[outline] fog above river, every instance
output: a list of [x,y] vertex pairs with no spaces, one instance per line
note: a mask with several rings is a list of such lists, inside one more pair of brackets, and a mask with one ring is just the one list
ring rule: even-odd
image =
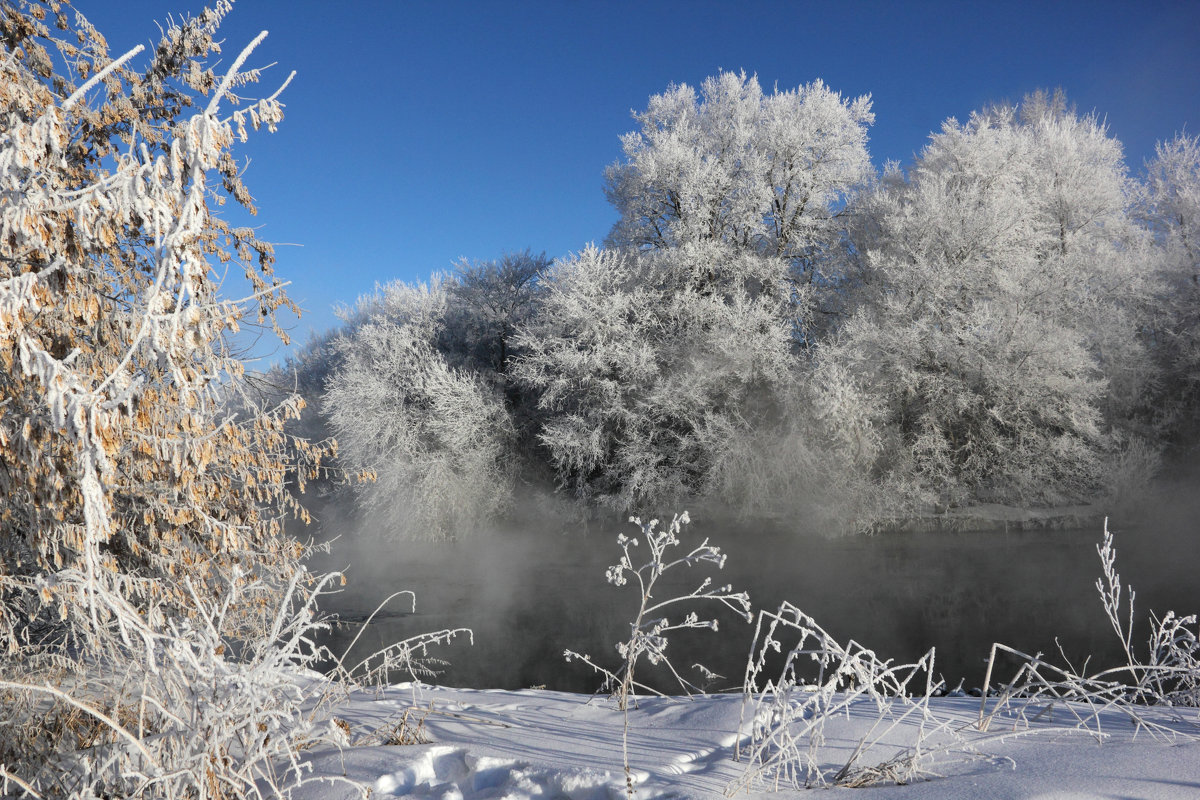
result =
[[[659,599],[669,590],[689,591],[706,576],[749,592],[755,609],[774,610],[784,599],[804,609],[841,642],[853,639],[884,657],[908,662],[936,646],[936,671],[953,687],[962,678],[967,688],[979,685],[991,642],[997,641],[1062,662],[1058,646],[1078,669],[1089,655],[1095,668],[1116,664],[1120,654],[1094,585],[1102,570],[1095,548],[1102,538],[1102,526],[1065,530],[928,531],[828,538],[796,521],[720,522],[695,510],[681,537],[684,548],[707,537],[729,556],[724,571],[683,567],[665,575]],[[340,653],[378,603],[394,591],[411,590],[418,596],[415,614],[405,598],[392,601],[363,634],[354,654],[360,657],[398,639],[443,628],[468,627],[475,633],[473,646],[464,637],[434,654],[450,662],[435,682],[451,685],[510,689],[537,686],[574,691],[594,691],[601,680],[584,665],[563,661],[564,648],[589,654],[601,664],[616,666],[615,642],[625,639],[639,600],[631,586],[615,587],[605,582],[604,569],[618,560],[617,533],[636,534],[638,529],[614,516],[584,524],[559,521],[539,527],[536,518],[499,526],[469,539],[450,542],[408,542],[373,538],[368,530],[345,530],[318,567],[347,568],[348,589],[323,604],[345,620],[328,643]],[[1136,590],[1135,646],[1143,647],[1149,611],[1191,613],[1200,609],[1200,539],[1195,522],[1197,501],[1180,485],[1163,484],[1145,501],[1112,517],[1118,568],[1124,583]],[[709,688],[739,687],[754,628],[730,613],[719,614],[720,630],[675,633],[668,650],[675,665],[695,680],[691,665],[699,661],[725,677]],[[319,513],[326,533],[347,517],[327,508]],[[653,668],[639,674],[655,683]],[[647,556],[644,544],[634,555]]]

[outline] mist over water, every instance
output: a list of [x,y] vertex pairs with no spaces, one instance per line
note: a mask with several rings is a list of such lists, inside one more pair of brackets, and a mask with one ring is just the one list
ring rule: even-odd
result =
[[[755,609],[773,610],[786,599],[810,614],[843,644],[851,638],[885,658],[913,661],[931,647],[937,648],[936,669],[952,688],[962,678],[967,688],[980,685],[991,642],[998,641],[1061,664],[1059,649],[1080,670],[1089,655],[1094,670],[1123,660],[1094,585],[1102,570],[1095,548],[1103,527],[1067,530],[925,532],[827,538],[794,522],[720,522],[693,511],[693,523],[681,533],[683,548],[708,538],[728,555],[726,569],[678,568],[664,576],[658,598],[673,590],[690,591],[706,576],[749,592]],[[602,680],[584,665],[564,662],[563,649],[579,651],[612,668],[617,665],[616,641],[625,639],[638,603],[634,588],[607,585],[603,570],[618,559],[617,533],[636,534],[637,528],[614,517],[588,524],[516,522],[455,542],[385,541],[367,531],[343,530],[323,568],[347,567],[348,589],[323,605],[345,621],[326,642],[340,654],[380,600],[404,588],[418,595],[415,613],[406,598],[393,601],[363,633],[351,662],[401,638],[444,628],[471,627],[475,644],[462,637],[434,654],[449,662],[435,681],[446,685],[512,689],[539,686],[566,691],[593,692]],[[1161,489],[1143,511],[1111,520],[1122,581],[1136,590],[1135,647],[1145,643],[1148,612],[1200,612],[1200,546],[1190,480]],[[709,690],[740,687],[754,627],[711,603],[721,630],[673,633],[667,653],[686,678],[700,681],[690,666],[698,661],[725,677]],[[662,670],[639,665],[639,677],[665,691],[677,691]],[[351,520],[328,508],[320,515],[326,533]],[[634,554],[647,556],[644,543]]]

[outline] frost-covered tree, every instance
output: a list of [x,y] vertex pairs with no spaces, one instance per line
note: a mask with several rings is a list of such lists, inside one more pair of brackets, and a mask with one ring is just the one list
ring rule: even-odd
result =
[[1179,134],[1171,141],[1158,143],[1155,156],[1147,165],[1146,192],[1142,218],[1157,240],[1163,281],[1150,327],[1153,331],[1153,351],[1165,374],[1160,401],[1168,430],[1194,434],[1197,404],[1200,399],[1200,137]]
[[818,81],[791,91],[764,94],[756,78],[726,71],[703,82],[699,93],[683,84],[651,97],[646,111],[634,115],[640,129],[623,137],[624,159],[608,168],[606,194],[621,215],[609,236],[610,250],[591,248],[558,264],[544,277],[544,297],[536,315],[516,339],[524,351],[513,363],[513,376],[537,401],[537,434],[561,483],[579,497],[626,509],[675,500],[717,487],[719,467],[755,427],[781,410],[778,393],[794,376],[799,363],[790,351],[797,336],[808,335],[814,283],[831,292],[831,274],[819,274],[826,249],[839,240],[840,222],[835,219],[852,189],[871,174],[865,131],[873,120],[869,98],[845,99]]
[[[242,66],[253,45],[215,71],[209,61],[227,3],[167,27],[155,52],[137,69],[135,53],[113,60],[100,34],[63,2],[19,2],[0,7],[0,490],[0,781],[2,792],[44,796],[245,797],[293,779],[297,740],[321,735],[300,712],[294,667],[311,662],[310,617],[292,606],[307,593],[300,547],[282,534],[282,511],[298,512],[284,475],[305,479],[305,470],[285,470],[290,451],[320,455],[282,435],[282,421],[299,407],[295,397],[266,413],[240,399],[242,364],[230,353],[227,338],[249,316],[268,319],[286,299],[271,272],[271,249],[248,230],[231,229],[213,210],[227,198],[249,204],[231,148],[253,128],[273,128],[283,115],[275,94],[254,102],[236,97],[259,74]],[[233,262],[245,273],[255,297],[249,304],[221,297],[217,262]]]
[[418,538],[451,538],[474,534],[482,522],[506,505],[512,486],[511,457],[514,431],[502,394],[492,383],[466,365],[452,366],[443,347],[448,317],[457,304],[453,282],[436,276],[430,283],[417,285],[395,282],[360,300],[357,310],[347,315],[348,331],[333,342],[338,365],[327,381],[322,408],[339,443],[340,459],[354,470],[373,473],[375,482],[359,484],[357,493],[377,525],[391,532]]
[[[246,196],[229,149],[250,125],[274,127],[282,112],[274,96],[222,117],[220,107],[230,89],[248,80],[235,69],[222,84],[204,62],[223,12],[208,12],[173,28],[143,73],[111,61],[98,35],[80,19],[62,41],[41,23],[48,9],[31,3],[4,15],[3,149],[4,233],[0,254],[1,341],[0,503],[5,561],[29,569],[87,565],[155,577],[185,568],[202,580],[206,563],[279,543],[279,522],[262,511],[284,494],[276,473],[279,449],[275,417],[232,416],[228,405],[243,367],[230,353],[226,337],[242,323],[246,305],[220,297],[210,257],[240,261],[257,297],[255,316],[269,317],[286,298],[271,274],[271,250],[248,231],[234,231],[209,209],[217,193]],[[52,69],[55,57],[67,59],[75,76],[96,75],[84,89]],[[197,97],[205,106],[186,116]],[[58,23],[71,27],[63,11]]]
[[1078,115],[1059,90],[1053,94],[1038,92],[1026,97],[1017,110],[1022,129],[1031,140],[1034,175],[1026,191],[1032,203],[1040,256],[1048,273],[1061,277],[1070,289],[1060,294],[1071,297],[1075,328],[1084,338],[1087,349],[1096,360],[1108,387],[1100,405],[1107,426],[1117,430],[1124,441],[1152,434],[1146,425],[1146,400],[1159,378],[1141,333],[1159,290],[1149,241],[1135,223],[1133,211],[1138,189],[1128,176],[1121,143],[1110,135],[1096,114]]
[[830,359],[817,358],[794,364],[787,384],[772,388],[770,413],[761,415],[735,436],[717,456],[703,493],[745,518],[780,514],[815,532],[826,534],[872,531],[910,515],[926,497],[922,486],[912,480],[907,451],[891,427],[884,425],[885,398],[853,381],[844,366]]
[[1110,425],[1131,412],[1149,379],[1136,327],[1138,304],[1147,292],[1140,239],[1128,216],[1129,194],[1120,145],[1094,116],[1079,117],[1059,103],[1033,97],[1020,109],[1005,106],[974,115],[965,123],[948,120],[905,176],[893,168],[858,206],[859,307],[821,356],[843,367],[862,390],[885,398],[886,411],[877,424],[897,431],[919,483],[946,505],[982,500],[1022,503],[1050,503],[1087,498],[1104,485],[1104,455],[1112,445]]
[[581,498],[627,509],[689,496],[702,489],[713,465],[733,437],[743,434],[754,416],[762,391],[785,380],[789,364],[789,331],[779,310],[785,262],[735,250],[721,242],[704,242],[640,254],[591,248],[557,263],[544,278],[544,296],[538,316],[517,336],[523,354],[513,362],[512,376],[536,395],[541,424],[538,436],[562,484]]
[[[313,338],[263,378],[274,394],[295,391],[306,399],[306,410],[288,428],[315,442],[333,437],[335,429],[342,432],[340,460],[322,471],[322,493],[354,495],[382,528],[415,535],[440,537],[468,532],[505,505],[504,492],[510,488],[515,426],[527,419],[524,397],[506,377],[517,328],[535,313],[540,292],[537,278],[551,261],[526,249],[492,260],[460,263],[453,272],[422,286],[395,282],[366,295],[341,312],[342,325]],[[471,441],[484,420],[470,415],[485,408],[499,427],[488,427],[481,440]],[[499,478],[489,477],[500,462],[483,469],[500,451],[508,462]],[[454,432],[454,413],[465,412],[463,438]],[[374,486],[361,483],[363,469],[379,478]],[[430,438],[417,430],[440,428],[447,434]],[[454,402],[472,394],[473,411]],[[438,386],[450,387],[446,396],[437,396]],[[377,350],[385,356],[374,369]],[[515,421],[503,422],[504,410]]]
[[1155,157],[1147,164],[1148,207],[1147,212],[1148,221],[1162,237],[1173,263],[1186,281],[1197,283],[1200,277],[1200,136],[1179,135],[1169,142],[1161,142],[1157,145]]
[[724,72],[703,81],[698,95],[690,85],[672,85],[665,93],[651,97],[646,111],[634,114],[639,129],[621,138],[625,159],[608,167],[606,194],[621,216],[609,235],[610,245],[657,249],[711,241],[788,262],[800,312],[807,313],[807,286],[833,281],[825,253],[839,238],[841,225],[837,217],[851,191],[873,175],[866,147],[868,126],[874,121],[869,97],[844,98],[818,80],[790,91],[763,92],[757,80],[742,73]]
[[453,301],[443,335],[444,348],[476,368],[489,373],[494,379],[502,381],[513,355],[513,344],[517,329],[531,319],[536,312],[540,294],[539,277],[550,267],[551,261],[544,253],[534,255],[528,250],[516,253],[507,253],[494,260],[460,263],[446,287]]

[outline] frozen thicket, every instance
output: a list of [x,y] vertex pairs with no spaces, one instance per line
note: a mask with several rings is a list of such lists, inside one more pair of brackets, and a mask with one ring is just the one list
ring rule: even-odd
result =
[[[187,578],[180,583],[193,602],[184,616],[129,632],[142,638],[145,651],[123,649],[118,626],[89,632],[77,655],[46,659],[35,674],[0,678],[0,692],[11,709],[6,714],[7,732],[0,747],[0,785],[6,792],[9,781],[34,796],[83,798],[101,796],[181,798],[266,798],[285,793],[309,781],[300,751],[319,742],[339,746],[349,743],[324,704],[310,702],[310,688],[320,682],[304,669],[322,657],[312,640],[325,626],[315,618],[315,601],[332,575],[310,590],[302,587],[311,577],[297,571],[275,606],[276,588],[235,571],[225,579],[223,598],[206,596]],[[111,606],[125,601],[105,586],[83,588],[84,577],[64,571],[57,576],[62,591],[86,592]],[[247,632],[238,625],[239,605],[257,601],[275,617],[267,629]]]
[[[518,464],[518,429],[528,421],[525,399],[510,377],[510,362],[522,353],[516,331],[533,316],[542,298],[540,275],[550,265],[545,256],[527,252],[507,254],[494,261],[461,264],[452,276],[437,276],[427,284],[391,283],[360,299],[354,308],[344,312],[345,330],[326,345],[324,389],[319,398],[322,412],[341,447],[341,462],[353,471],[366,471],[375,477],[375,483],[358,483],[355,494],[368,512],[367,525],[416,538],[452,538],[470,534],[507,506]],[[320,371],[320,353],[303,365],[310,374]]]
[[880,423],[883,398],[854,382],[841,364],[819,357],[793,367],[790,384],[776,390],[772,412],[740,435],[731,437],[726,447],[717,455],[704,487],[704,496],[716,497],[743,516],[778,514],[786,518],[803,519],[808,528],[828,532],[867,532],[921,508],[929,495],[909,472],[909,457],[891,429]]
[[[802,513],[843,530],[864,529],[982,503],[1036,506],[1081,504],[1139,494],[1175,440],[1193,435],[1200,357],[1195,335],[1198,154],[1195,136],[1162,143],[1142,185],[1129,177],[1121,146],[1097,114],[1078,114],[1060,93],[1041,93],[945,122],[908,169],[872,170],[865,143],[873,117],[869,97],[846,98],[818,81],[787,91],[763,91],[756,77],[724,71],[694,88],[679,84],[651,97],[622,141],[623,157],[608,168],[606,194],[620,215],[605,244],[553,262],[527,252],[469,265],[425,288],[394,285],[365,299],[347,320],[342,347],[326,350],[331,390],[348,463],[376,471],[383,480],[365,496],[392,496],[391,486],[426,481],[407,495],[420,518],[412,527],[437,535],[502,509],[502,499],[475,488],[555,480],[579,501],[630,511],[685,499],[728,503],[749,514]],[[373,374],[367,353],[392,336],[405,352]],[[368,442],[370,429],[394,426],[420,432],[420,442]],[[460,521],[443,508],[450,486],[469,492]],[[435,432],[458,418],[478,447]],[[457,399],[441,407],[419,387],[423,382]],[[377,423],[352,416],[360,399]]]
[[[1123,585],[1115,567],[1116,553],[1106,520],[1103,540],[1097,547],[1104,575],[1095,582],[1108,620],[1120,642],[1127,663],[1088,674],[1068,663],[1064,668],[1050,663],[1039,653],[1032,656],[999,643],[992,646],[979,716],[979,729],[986,730],[997,714],[1006,714],[1027,725],[1059,708],[1065,712],[1078,728],[1103,739],[1102,719],[1113,710],[1127,718],[1138,730],[1145,730],[1153,737],[1172,742],[1180,738],[1200,741],[1200,635],[1196,615],[1178,616],[1172,611],[1161,618],[1151,612],[1148,642],[1144,657],[1137,654],[1133,645],[1134,591]],[[1007,653],[1021,660],[1021,666],[1010,680],[994,694],[998,695],[989,708],[988,692],[998,652]],[[1127,605],[1122,609],[1122,593],[1128,592]]]
[[[932,649],[915,663],[896,665],[853,641],[841,645],[804,612],[785,601],[776,612],[760,611],[745,675],[741,728],[747,740],[738,742],[737,757],[747,762],[743,776],[729,787],[728,794],[766,782],[776,790],[785,785],[809,787],[826,785],[861,786],[885,782],[906,783],[928,773],[934,752],[929,740],[937,738],[939,751],[955,741],[949,721],[938,719],[930,710],[930,699],[942,684],[933,679],[934,653]],[[870,715],[876,720],[845,762],[829,763],[825,750],[825,725],[840,714],[848,719],[852,713]],[[887,737],[897,727],[914,728],[913,740],[898,746]]]

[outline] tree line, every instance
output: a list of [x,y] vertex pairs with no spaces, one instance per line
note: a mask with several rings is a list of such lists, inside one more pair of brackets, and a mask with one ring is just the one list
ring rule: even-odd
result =
[[300,371],[322,416],[312,422],[337,436],[343,463],[378,474],[378,483],[358,490],[363,501],[411,508],[402,525],[423,535],[452,535],[503,509],[518,484],[553,485],[588,506],[632,510],[706,498],[751,514],[802,511],[859,528],[986,502],[1035,507],[1091,502],[1135,490],[1153,475],[1162,457],[1187,447],[1195,433],[1200,201],[1200,138],[1181,135],[1161,144],[1141,176],[1130,175],[1121,146],[1095,114],[1080,114],[1060,92],[1040,92],[945,122],[906,169],[891,162],[878,172],[868,157],[871,99],[844,97],[819,81],[788,91],[764,92],[755,77],[725,71],[695,88],[680,84],[652,97],[621,142],[624,156],[605,171],[607,197],[621,216],[603,243],[553,261],[527,251],[458,267],[423,284],[391,283],[344,313],[344,326],[311,343],[286,368]]

